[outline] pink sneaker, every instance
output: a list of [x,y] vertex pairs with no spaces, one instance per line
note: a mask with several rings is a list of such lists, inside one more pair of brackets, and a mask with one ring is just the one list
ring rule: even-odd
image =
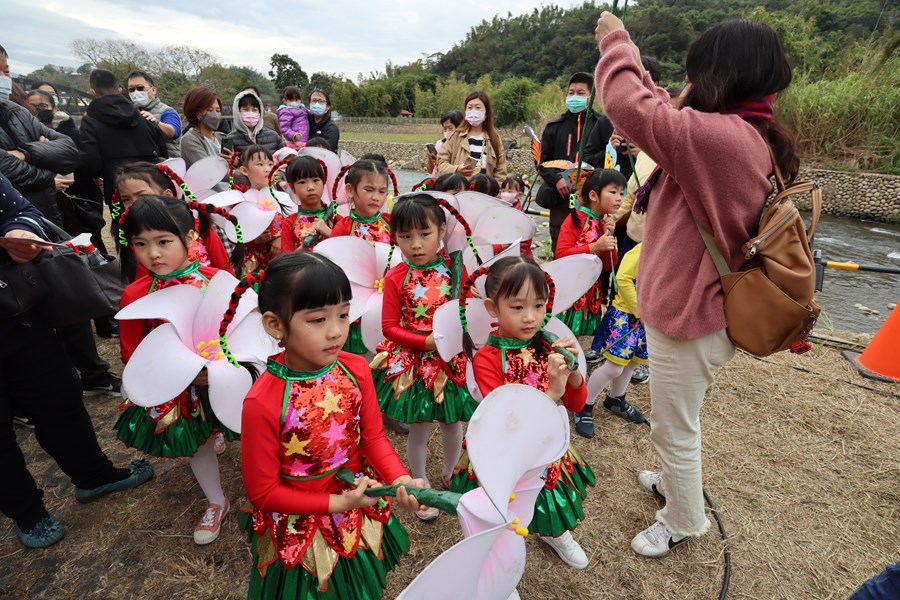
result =
[[217,504],[209,504],[203,516],[194,531],[194,540],[197,545],[206,545],[211,543],[217,539],[219,535],[223,518],[228,514],[230,504],[226,498],[225,506],[223,507]]
[[214,450],[216,455],[220,455],[224,453],[226,449],[226,443],[224,435],[222,432],[214,432]]

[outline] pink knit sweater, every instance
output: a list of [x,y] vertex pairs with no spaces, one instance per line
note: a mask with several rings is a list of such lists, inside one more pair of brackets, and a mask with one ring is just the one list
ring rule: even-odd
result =
[[650,195],[637,283],[639,312],[644,322],[676,339],[693,340],[726,327],[722,290],[717,271],[702,241],[691,214],[712,234],[733,271],[745,263],[740,246],[756,233],[761,210],[772,189],[769,179],[772,169],[767,147],[759,133],[738,116],[671,108],[666,91],[655,86],[648,75],[642,75],[625,30],[608,34],[600,43],[601,58],[594,73],[603,110],[620,133],[649,155],[664,171]]

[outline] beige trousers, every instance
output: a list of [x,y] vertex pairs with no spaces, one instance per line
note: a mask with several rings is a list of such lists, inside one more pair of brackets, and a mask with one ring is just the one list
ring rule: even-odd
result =
[[726,363],[733,357],[735,350],[724,329],[697,339],[687,341],[671,338],[658,329],[645,325],[650,360],[651,438],[661,461],[666,504],[664,508],[657,512],[656,518],[674,534],[696,536],[705,534],[711,525],[705,514],[703,493],[700,414],[706,390],[713,381],[716,369]]

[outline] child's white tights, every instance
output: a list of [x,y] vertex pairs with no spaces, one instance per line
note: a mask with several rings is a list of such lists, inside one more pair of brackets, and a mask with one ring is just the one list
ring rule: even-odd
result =
[[197,451],[189,460],[191,469],[203,492],[206,496],[208,503],[225,506],[226,498],[222,488],[218,460],[214,447],[215,435],[212,435]]
[[[433,426],[432,422],[410,424],[407,445],[407,457],[412,478],[421,478],[428,482],[426,474],[427,445]],[[460,456],[463,434],[461,422],[451,423],[438,422],[441,430],[444,464],[442,474],[446,477],[452,475],[453,469]]]
[[[607,360],[591,374],[589,389],[603,390],[609,385],[609,396],[616,397],[620,397],[625,394],[632,374],[637,364],[633,361],[624,367]],[[586,405],[594,405],[597,401],[598,397],[587,397]]]

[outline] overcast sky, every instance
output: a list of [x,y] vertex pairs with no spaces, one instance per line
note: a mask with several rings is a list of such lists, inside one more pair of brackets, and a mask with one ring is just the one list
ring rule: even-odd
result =
[[9,53],[11,72],[24,75],[47,64],[78,66],[69,45],[74,38],[125,38],[149,49],[172,44],[191,44],[217,56],[223,64],[248,65],[267,74],[270,56],[276,52],[293,56],[308,74],[318,71],[342,74],[355,80],[359,75],[383,70],[386,60],[403,65],[424,55],[446,51],[463,39],[471,27],[498,14],[521,14],[548,3],[568,8],[582,2],[570,0],[457,0],[453,2],[401,2],[397,0],[256,2],[245,0],[154,2],[87,0],[44,1],[2,0],[0,42]]

